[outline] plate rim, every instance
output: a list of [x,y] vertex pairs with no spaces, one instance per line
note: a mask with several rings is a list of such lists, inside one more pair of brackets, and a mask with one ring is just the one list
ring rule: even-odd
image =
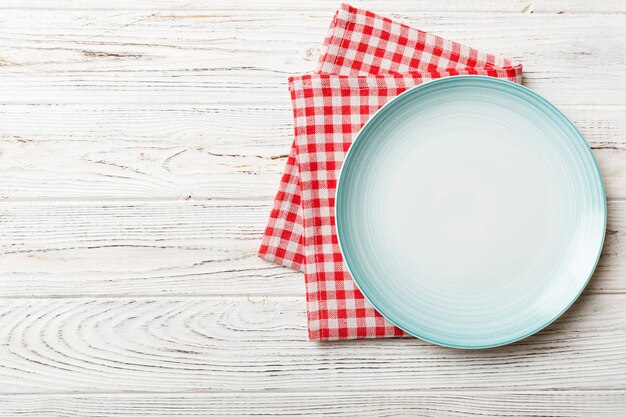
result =
[[[335,202],[333,213],[335,220],[335,227],[339,246],[343,261],[353,281],[361,293],[374,309],[382,315],[386,320],[406,333],[412,336],[432,344],[452,348],[467,350],[489,349],[511,344],[529,337],[541,331],[553,323],[565,313],[578,299],[587,287],[597,267],[605,243],[607,222],[607,202],[605,184],[598,163],[588,143],[580,131],[568,117],[553,104],[536,92],[520,84],[500,78],[480,75],[455,75],[431,80],[408,89],[390,100],[370,116],[368,120],[355,136],[345,156],[337,178],[337,184],[334,196]],[[375,121],[378,115],[394,104],[405,95],[414,94],[416,90],[420,90],[430,88],[434,85],[444,83],[453,82],[460,79],[469,79],[496,84],[505,85],[532,96],[556,112],[557,116],[561,118],[574,129],[576,140],[583,144],[593,163],[593,168],[599,180],[603,206],[603,218],[602,235],[593,266],[579,291],[559,313],[527,334],[498,343],[468,346],[460,344],[447,343],[429,338],[414,331],[408,330],[386,316],[363,289],[359,283],[345,257],[338,218],[338,205],[340,191],[345,180],[344,169],[355,144],[362,137],[366,127]]]

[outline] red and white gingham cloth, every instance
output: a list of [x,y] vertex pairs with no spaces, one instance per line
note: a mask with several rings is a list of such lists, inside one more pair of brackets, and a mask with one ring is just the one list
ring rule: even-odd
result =
[[305,273],[309,336],[310,340],[331,340],[370,337],[385,337],[404,336],[403,332],[388,322],[367,302],[354,283],[343,261],[336,235],[334,213],[334,197],[340,168],[354,137],[372,114],[388,101],[407,89],[432,79],[455,75],[485,75],[521,82],[521,65],[418,30],[367,11],[343,4],[332,21],[316,73],[291,77],[289,83],[293,108],[295,137],[258,255],[267,260]]

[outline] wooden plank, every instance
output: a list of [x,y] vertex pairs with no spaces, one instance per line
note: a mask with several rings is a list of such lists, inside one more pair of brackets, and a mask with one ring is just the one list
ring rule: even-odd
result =
[[243,298],[76,299],[0,300],[0,350],[0,393],[58,393],[111,391],[118,392],[227,392],[260,391],[325,392],[369,390],[373,387],[388,390],[423,389],[480,390],[626,390],[626,332],[626,295],[603,294],[584,297],[553,325],[529,339],[509,346],[479,351],[458,350],[436,346],[411,338],[392,340],[377,339],[332,343],[314,343],[306,340],[306,318],[304,298]]
[[[163,198],[198,199],[215,198],[271,200],[274,196],[292,139],[292,117],[287,97],[283,106],[264,107],[261,103],[219,107],[186,105],[172,106],[101,105],[97,106],[70,105],[64,106],[8,105],[0,107],[0,200],[54,198],[55,199]],[[592,146],[604,176],[609,199],[626,198],[626,106],[563,106],[563,110],[580,129]]]
[[104,203],[75,202],[0,204],[0,281],[1,295],[5,297],[55,296],[95,296],[237,294],[304,295],[304,280],[300,273],[260,260],[256,255],[271,206],[269,202],[223,202],[126,202]]
[[[106,202],[0,203],[0,295],[4,297],[65,297],[96,296],[119,297],[177,295],[185,296],[246,294],[265,295],[304,295],[304,279],[300,273],[268,263],[255,257],[271,206],[269,202],[139,202]],[[626,283],[622,278],[626,273],[626,201],[610,203],[607,235],[601,260],[588,289],[594,293],[626,292]]]
[[291,110],[287,107],[265,108],[258,102],[255,107],[218,108],[201,106],[165,107],[108,106],[104,107],[72,106],[0,106],[0,149],[2,161],[0,168],[0,198],[100,198],[104,197],[141,198],[239,198],[251,195],[269,200],[275,194],[292,138]]
[[[156,11],[62,11],[45,9],[34,11],[7,9],[0,17],[4,33],[1,39],[0,92],[6,103],[199,103],[219,105],[239,103],[285,104],[286,75],[312,70],[332,15],[330,11],[286,10],[201,14],[185,11],[163,14]],[[525,83],[557,104],[625,104],[623,73],[626,69],[623,47],[624,27],[622,15],[582,15],[488,14],[425,12],[398,12],[390,15],[407,23],[494,53],[502,53],[525,63]]]
[[[515,1],[505,0],[474,0],[470,2],[463,0],[424,0],[417,2],[410,0],[397,0],[393,2],[384,2],[369,0],[357,0],[349,2],[355,6],[383,13],[410,11],[479,12],[483,13],[498,12],[527,13],[624,13],[626,8],[621,0],[519,0]],[[267,0],[261,4],[251,1],[229,1],[191,2],[184,0],[143,0],[130,3],[122,0],[112,0],[105,3],[97,0],[82,1],[72,0],[56,1],[53,5],[34,0],[23,0],[18,3],[2,0],[0,4],[1,9],[28,9],[33,10],[50,9],[98,11],[113,10],[149,10],[169,11],[187,10],[231,13],[238,10],[274,11],[295,9],[305,11],[333,10],[340,4],[335,0],[318,0],[314,2],[302,2],[296,3],[286,0]]]
[[601,416],[606,417],[623,417],[623,411],[626,407],[626,391],[552,391],[518,392],[514,391],[492,392],[470,391],[388,392],[375,391],[358,393],[239,393],[226,394],[204,393],[166,394],[133,394],[41,395],[0,396],[0,416],[28,415],[33,416],[53,415],[59,417],[95,415],[105,417],[136,415],[156,415],[165,417],[186,416],[270,416],[274,415],[315,416],[330,414],[334,416],[378,416],[382,415],[445,416],[453,417],[463,416],[470,412],[476,415],[501,417],[525,415],[539,416],[543,415],[577,417]]

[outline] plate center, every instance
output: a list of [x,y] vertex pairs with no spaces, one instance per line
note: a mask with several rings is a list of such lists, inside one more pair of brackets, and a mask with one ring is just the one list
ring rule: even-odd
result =
[[[387,240],[400,250],[398,256],[401,264],[424,273],[415,279],[467,286],[507,286],[517,279],[527,279],[528,273],[541,258],[552,237],[549,233],[555,221],[554,198],[556,185],[551,180],[549,169],[542,156],[523,135],[504,128],[490,128],[474,120],[472,126],[468,128],[461,117],[458,127],[449,122],[447,128],[421,128],[419,135],[403,134],[398,139],[389,158],[395,165],[393,169],[385,170],[389,178],[381,178],[379,191],[385,202],[380,211],[373,208],[372,213],[378,221],[373,228],[380,239]],[[488,119],[484,119],[483,124],[494,123]]]

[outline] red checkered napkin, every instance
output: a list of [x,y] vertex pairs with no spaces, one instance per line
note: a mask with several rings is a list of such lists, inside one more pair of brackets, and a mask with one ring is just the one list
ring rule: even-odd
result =
[[338,176],[345,155],[353,139],[372,114],[388,101],[407,89],[433,79],[455,75],[485,75],[521,82],[521,65],[418,30],[364,10],[343,4],[333,19],[316,72],[289,78],[289,87],[293,106],[295,137],[258,255],[266,260],[305,272],[309,336],[310,340],[330,340],[369,337],[384,337],[403,336],[403,332],[388,322],[367,302],[354,283],[343,261],[335,231],[334,198]]

